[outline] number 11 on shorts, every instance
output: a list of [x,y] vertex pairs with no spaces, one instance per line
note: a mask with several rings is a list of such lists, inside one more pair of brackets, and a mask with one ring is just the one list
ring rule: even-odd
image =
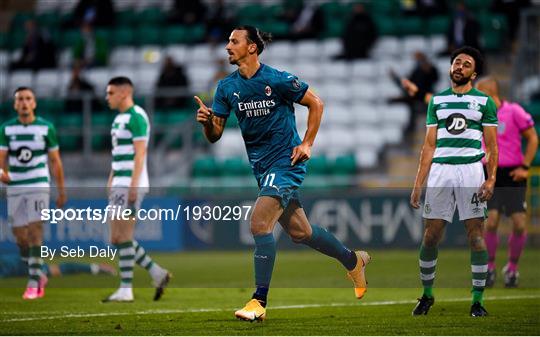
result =
[[276,187],[273,184],[275,177],[275,173],[271,173],[267,175],[263,184],[263,187],[267,187],[265,186],[272,187]]

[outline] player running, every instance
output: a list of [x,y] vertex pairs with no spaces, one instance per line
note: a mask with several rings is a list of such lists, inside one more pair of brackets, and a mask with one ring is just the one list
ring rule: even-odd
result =
[[[294,242],[304,244],[340,261],[346,269],[354,284],[356,297],[361,299],[366,291],[367,284],[364,273],[365,266],[370,262],[370,256],[364,251],[351,251],[326,230],[310,224],[299,200],[298,190],[306,173],[306,161],[311,157],[311,150],[322,118],[323,102],[309,88],[294,75],[280,71],[259,62],[258,57],[271,39],[270,34],[265,33],[252,26],[240,26],[232,31],[226,48],[230,63],[239,66],[237,70],[219,82],[214,99],[213,106],[209,108],[195,95],[198,104],[197,119],[204,127],[204,133],[209,142],[213,143],[219,140],[224,130],[225,123],[231,112],[235,113],[239,123],[252,169],[260,190],[250,220],[251,231],[255,242],[254,261],[255,283],[256,289],[250,301],[241,309],[234,313],[237,318],[249,321],[265,320],[267,299],[276,253],[276,243],[272,233],[275,225],[278,221]],[[309,109],[308,128],[302,141],[299,136],[295,124],[293,103],[300,103]]]
[[55,179],[58,193],[56,204],[56,208],[62,208],[66,201],[66,195],[64,185],[64,176],[57,138],[56,131],[52,123],[35,115],[36,101],[33,90],[28,87],[19,87],[14,94],[14,107],[18,116],[4,123],[0,128],[0,155],[1,181],[8,185],[7,192],[8,220],[20,251],[21,260],[26,263],[29,277],[23,299],[32,300],[45,296],[46,275],[42,273],[43,261],[41,257],[41,246],[43,242],[43,232],[41,216],[41,210],[49,208],[49,160],[51,165],[51,171]]
[[[477,82],[477,88],[492,97],[498,110],[497,115],[499,122],[497,141],[500,148],[496,184],[493,198],[487,204],[488,210],[487,229],[485,235],[489,260],[486,286],[490,287],[494,285],[496,276],[495,267],[495,259],[499,238],[497,234],[497,230],[501,212],[512,219],[513,230],[508,239],[508,261],[503,270],[505,287],[517,287],[519,278],[518,262],[526,242],[526,205],[525,201],[528,171],[538,148],[538,138],[532,117],[518,104],[502,100],[499,95],[499,89],[497,81],[492,78],[485,78]],[[521,149],[522,137],[526,140],[527,145],[524,156]]]
[[[110,108],[119,112],[113,121],[111,133],[112,137],[112,169],[108,179],[107,188],[109,192],[109,205],[124,209],[128,208],[135,212],[140,208],[144,197],[149,188],[149,183],[146,160],[147,156],[147,147],[150,131],[150,126],[146,112],[141,107],[134,104],[133,97],[133,85],[130,79],[126,77],[115,77],[108,82],[106,99]],[[160,299],[172,275],[156,263],[145,252],[144,248],[134,241],[134,233],[136,221],[136,217],[134,216],[127,220],[114,218],[110,219],[111,241],[118,250],[121,281],[120,288],[102,302],[130,302],[134,300],[132,287],[133,271],[135,262],[149,272],[156,288],[154,299],[156,301]]]
[[[444,231],[445,222],[451,222],[457,206],[460,220],[464,221],[471,251],[472,297],[471,316],[486,316],[487,312],[483,306],[483,291],[485,287],[488,267],[488,256],[483,236],[484,219],[487,214],[486,203],[492,196],[496,178],[498,151],[496,139],[497,117],[495,104],[492,99],[472,86],[472,82],[482,70],[483,60],[479,50],[466,46],[458,49],[452,53],[450,71],[451,87],[432,96],[429,103],[426,122],[427,130],[418,170],[410,200],[412,207],[419,208],[422,187],[428,176],[424,210],[425,226],[422,244],[420,250],[420,277],[425,291],[413,311],[413,315],[426,315],[434,302],[433,288],[438,251],[438,246]],[[487,180],[485,180],[481,160],[485,154],[487,163]],[[486,146],[486,154],[482,149],[481,142],[483,136]]]

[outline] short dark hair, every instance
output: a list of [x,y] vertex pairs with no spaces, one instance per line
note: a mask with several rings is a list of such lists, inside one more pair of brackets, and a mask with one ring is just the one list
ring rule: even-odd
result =
[[467,46],[463,46],[453,51],[451,55],[450,64],[452,64],[455,58],[460,54],[465,54],[470,56],[474,59],[475,63],[475,67],[474,69],[478,76],[480,76],[483,72],[484,63],[484,59],[482,55],[479,50],[473,47]]
[[13,95],[17,94],[18,92],[27,90],[31,91],[35,96],[35,94],[32,88],[25,86],[22,86],[18,87],[14,90]]
[[272,41],[272,34],[270,33],[260,31],[259,29],[253,26],[247,25],[242,25],[235,28],[234,30],[244,30],[247,32],[247,36],[248,42],[255,43],[257,46],[257,54],[260,55],[263,51],[267,44]]
[[123,76],[119,76],[111,79],[110,80],[108,83],[108,85],[113,85],[118,86],[123,85],[127,85],[131,87],[133,87],[133,83],[132,82],[128,77]]

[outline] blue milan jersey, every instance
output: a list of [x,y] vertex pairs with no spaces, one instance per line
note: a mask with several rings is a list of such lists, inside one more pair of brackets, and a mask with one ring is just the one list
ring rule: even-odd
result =
[[[293,104],[302,100],[308,88],[307,84],[298,80],[295,75],[262,64],[252,78],[248,79],[241,76],[238,70],[234,72],[219,82],[217,88],[212,108],[215,115],[227,119],[231,112],[235,113],[239,123],[248,155],[253,171],[256,176],[268,171],[274,165],[288,161],[289,167],[293,148],[302,143],[297,131]],[[296,165],[306,165],[301,163]]]

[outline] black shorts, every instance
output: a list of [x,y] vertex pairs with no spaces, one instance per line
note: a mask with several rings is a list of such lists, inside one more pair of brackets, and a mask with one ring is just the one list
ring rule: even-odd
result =
[[487,203],[488,210],[495,209],[507,216],[520,212],[526,212],[526,192],[527,180],[517,182],[513,181],[510,172],[518,167],[503,167],[505,168],[498,167],[497,172],[494,195]]

